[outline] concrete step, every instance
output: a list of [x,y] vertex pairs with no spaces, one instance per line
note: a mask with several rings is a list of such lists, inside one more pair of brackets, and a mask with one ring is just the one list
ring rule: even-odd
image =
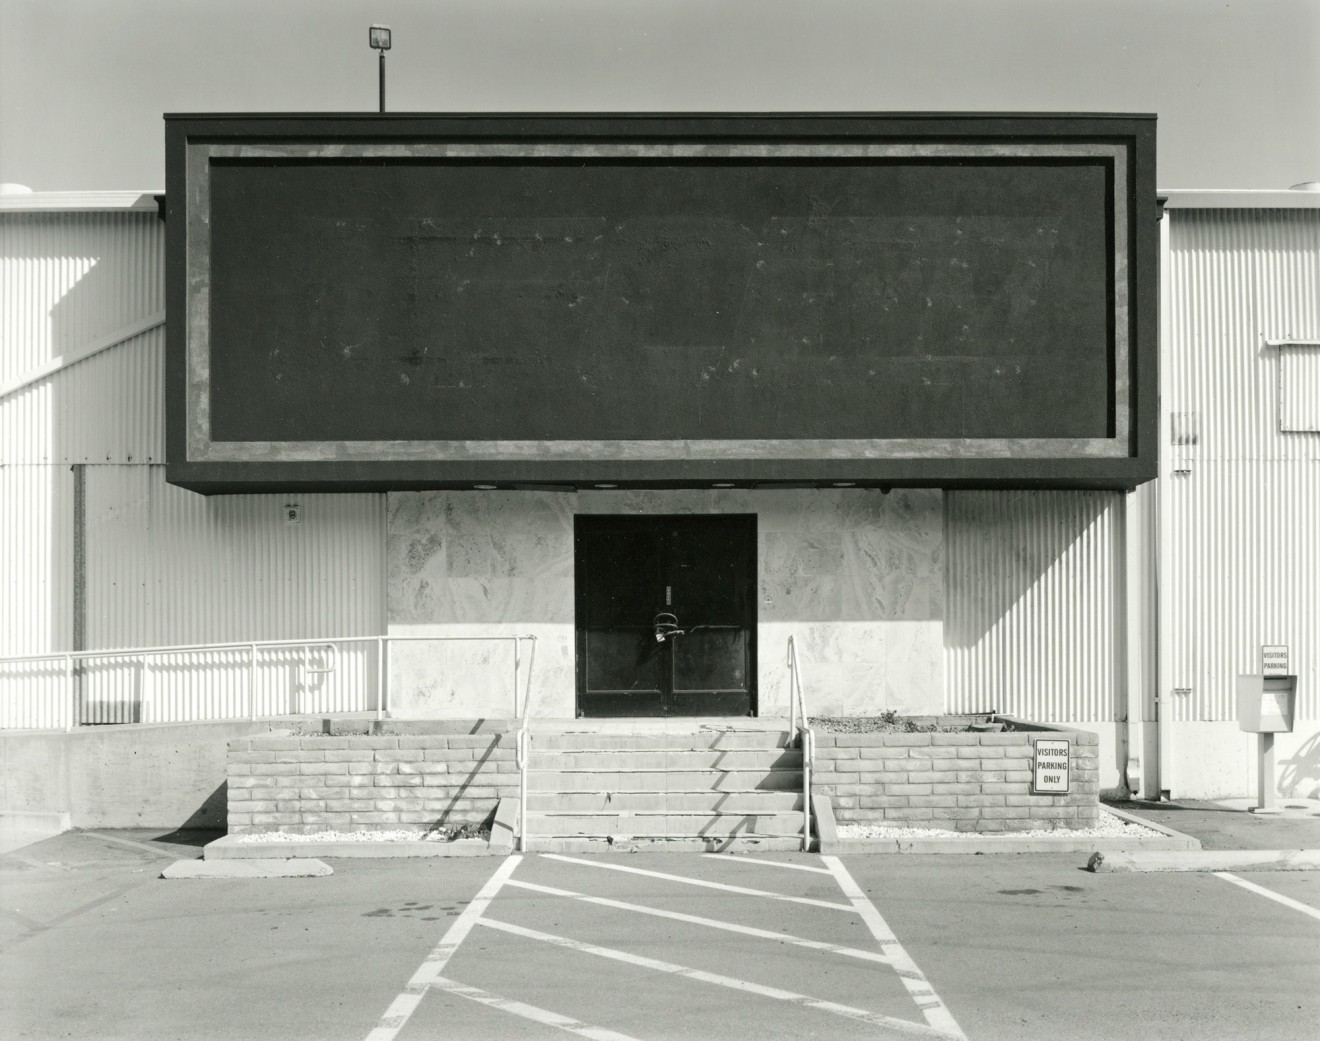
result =
[[590,813],[618,814],[626,812],[637,813],[735,813],[754,814],[801,811],[803,796],[799,786],[798,791],[720,792],[715,791],[685,792],[528,792],[528,811],[554,815]]
[[528,792],[578,792],[589,793],[612,792],[736,792],[802,790],[803,780],[801,771],[792,769],[723,770],[685,771],[551,770],[529,768],[527,775]]
[[534,728],[531,734],[531,748],[536,749],[579,750],[639,749],[652,750],[735,749],[768,749],[788,747],[792,735],[786,730],[702,730],[665,732],[619,733],[594,731],[570,732],[545,732]]
[[550,852],[570,854],[590,853],[601,854],[641,851],[658,852],[726,852],[730,853],[782,851],[797,851],[802,849],[801,836],[741,835],[722,836],[677,836],[649,837],[631,836],[625,839],[612,836],[534,836],[530,849],[537,852]]
[[802,836],[802,812],[757,814],[734,813],[590,814],[585,815],[528,813],[528,833],[534,841],[553,836],[574,836],[597,837],[621,836],[651,838],[745,836]]
[[588,750],[543,750],[533,744],[528,763],[529,769],[615,771],[673,771],[802,769],[802,754],[800,750],[772,749],[743,749],[659,750],[647,748]]

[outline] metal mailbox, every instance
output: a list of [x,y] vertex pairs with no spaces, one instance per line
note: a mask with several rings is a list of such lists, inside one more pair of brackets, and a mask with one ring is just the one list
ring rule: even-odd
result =
[[1296,697],[1296,676],[1239,675],[1237,685],[1237,704],[1240,729],[1249,733],[1268,734],[1293,731]]

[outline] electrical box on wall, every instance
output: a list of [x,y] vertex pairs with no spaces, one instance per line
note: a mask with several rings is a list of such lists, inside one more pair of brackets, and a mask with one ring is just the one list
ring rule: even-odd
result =
[[287,525],[299,525],[302,521],[302,506],[295,504],[285,504],[282,508],[284,520]]

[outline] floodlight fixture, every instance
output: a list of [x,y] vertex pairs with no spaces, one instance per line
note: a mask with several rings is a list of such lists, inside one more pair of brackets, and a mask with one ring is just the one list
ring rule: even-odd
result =
[[388,26],[380,25],[372,25],[369,29],[369,46],[379,51],[379,112],[385,113],[385,73],[386,56],[385,52],[391,48],[391,31]]

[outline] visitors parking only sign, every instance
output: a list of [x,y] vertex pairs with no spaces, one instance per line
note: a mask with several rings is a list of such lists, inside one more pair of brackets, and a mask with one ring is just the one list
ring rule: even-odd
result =
[[1034,793],[1043,794],[1068,794],[1070,789],[1070,742],[1065,739],[1040,739],[1035,742],[1032,788]]

